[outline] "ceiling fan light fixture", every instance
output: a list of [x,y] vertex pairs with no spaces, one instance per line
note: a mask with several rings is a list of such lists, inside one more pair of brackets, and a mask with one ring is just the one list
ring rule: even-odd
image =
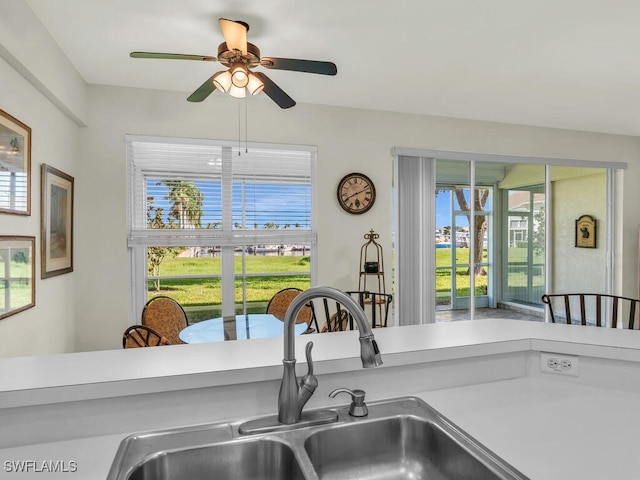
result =
[[236,98],[245,98],[246,94],[246,89],[243,87],[238,87],[232,84],[229,90],[229,94],[233,97]]
[[216,88],[222,92],[225,93],[228,91],[232,84],[232,79],[231,75],[229,71],[225,70],[214,75],[213,82]]
[[258,77],[252,73],[249,73],[249,78],[248,83],[246,88],[251,95],[255,95],[259,93],[264,89],[264,85],[262,81]]
[[231,80],[233,85],[237,87],[242,88],[246,87],[249,81],[249,74],[246,68],[242,65],[236,65],[231,68]]

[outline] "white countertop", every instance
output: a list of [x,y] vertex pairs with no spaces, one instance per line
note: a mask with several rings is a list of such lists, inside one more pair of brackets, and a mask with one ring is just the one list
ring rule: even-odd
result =
[[[640,456],[633,453],[640,428],[639,394],[564,383],[559,381],[534,378],[523,378],[511,380],[428,392],[417,392],[417,396],[423,399],[481,443],[533,480],[638,480],[640,471]],[[32,472],[19,475],[5,472],[0,465],[0,478],[78,478],[89,480],[105,479],[123,435],[110,435],[71,441],[49,443],[18,448],[0,449],[0,461],[4,462],[30,459],[40,461],[48,459],[73,461],[77,463],[77,473],[40,473]]]
[[635,450],[640,430],[640,394],[565,383],[559,381],[536,378],[523,378],[513,380],[421,393],[420,397],[488,448],[533,480],[637,480],[640,476],[640,457]]
[[[582,365],[589,367],[589,361],[598,363],[594,371],[604,378],[608,388],[581,383],[576,378],[536,373],[533,359],[509,379],[436,390],[421,390],[413,392],[497,454],[533,480],[575,479],[586,480],[635,480],[640,477],[640,457],[633,453],[633,446],[640,431],[640,382],[630,377],[640,365],[640,332],[503,320],[478,320],[375,330],[385,364],[383,368],[371,370],[357,381],[376,382],[376,376],[383,374],[397,376],[397,371],[433,367],[429,374],[449,374],[472,368],[487,369],[481,359],[494,358],[509,359],[542,351],[549,351],[581,356]],[[76,402],[97,399],[157,392],[173,392],[177,399],[190,398],[187,391],[211,384],[221,386],[257,382],[277,382],[281,375],[282,342],[279,338],[246,342],[231,342],[215,345],[195,345],[5,360],[0,361],[0,411],[10,412],[25,399],[29,409],[20,408],[21,414],[43,411],[56,401]],[[0,478],[19,478],[8,470],[6,462],[56,460],[77,462],[77,473],[48,473],[46,478],[105,478],[119,444],[127,433],[121,433],[4,448],[0,449]],[[334,377],[344,380],[352,372],[361,371],[356,331],[312,336],[317,374],[325,375],[322,387],[327,388]],[[299,358],[304,358],[302,341],[295,347]],[[20,474],[21,478],[44,474],[32,471]],[[631,366],[627,370],[618,368],[621,362]],[[267,400],[269,409],[277,394],[274,388],[273,399]],[[627,388],[626,381],[635,382],[633,388]],[[607,378],[620,377],[609,385]],[[438,370],[438,366],[447,364],[447,370]]]
[[[49,356],[0,359],[0,408],[53,403],[63,401],[115,397],[124,394],[139,394],[280,379],[283,350],[281,337],[255,340],[193,345],[179,345],[157,348],[102,351]],[[592,327],[577,328],[566,325],[499,319],[479,320],[397,327],[373,330],[386,366],[404,365],[527,350],[547,350],[586,355],[596,354],[600,358],[640,362],[640,331],[633,331]],[[358,331],[304,336],[314,342],[313,356],[317,373],[329,374],[360,369]],[[304,362],[304,342],[297,341],[295,357]]]

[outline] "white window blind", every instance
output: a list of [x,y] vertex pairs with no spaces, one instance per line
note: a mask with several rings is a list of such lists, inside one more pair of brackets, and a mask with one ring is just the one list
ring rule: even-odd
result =
[[[218,141],[127,136],[128,178],[128,243],[129,247],[144,246],[188,246],[211,245],[228,246],[254,244],[315,244],[315,235],[312,225],[312,170],[315,159],[315,147],[306,147],[250,145],[239,150],[228,142]],[[162,208],[160,226],[149,220],[148,214]]]

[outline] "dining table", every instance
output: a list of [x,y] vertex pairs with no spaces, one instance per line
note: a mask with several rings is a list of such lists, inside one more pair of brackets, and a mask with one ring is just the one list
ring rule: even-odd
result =
[[[284,333],[284,322],[273,315],[269,314],[241,314],[235,316],[236,338],[238,340],[277,337],[282,337]],[[201,321],[190,325],[183,329],[179,334],[179,338],[184,342],[190,344],[225,341],[224,317],[219,317]],[[294,328],[296,335],[300,335],[306,331],[308,327],[306,323],[297,323]]]

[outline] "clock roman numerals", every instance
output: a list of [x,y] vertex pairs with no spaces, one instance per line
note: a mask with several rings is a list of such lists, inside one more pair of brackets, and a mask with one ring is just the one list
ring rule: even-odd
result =
[[345,211],[355,214],[360,214],[365,212],[371,208],[375,200],[375,187],[369,178],[365,175],[358,173],[347,174],[339,183],[338,186],[337,195],[339,204]]

